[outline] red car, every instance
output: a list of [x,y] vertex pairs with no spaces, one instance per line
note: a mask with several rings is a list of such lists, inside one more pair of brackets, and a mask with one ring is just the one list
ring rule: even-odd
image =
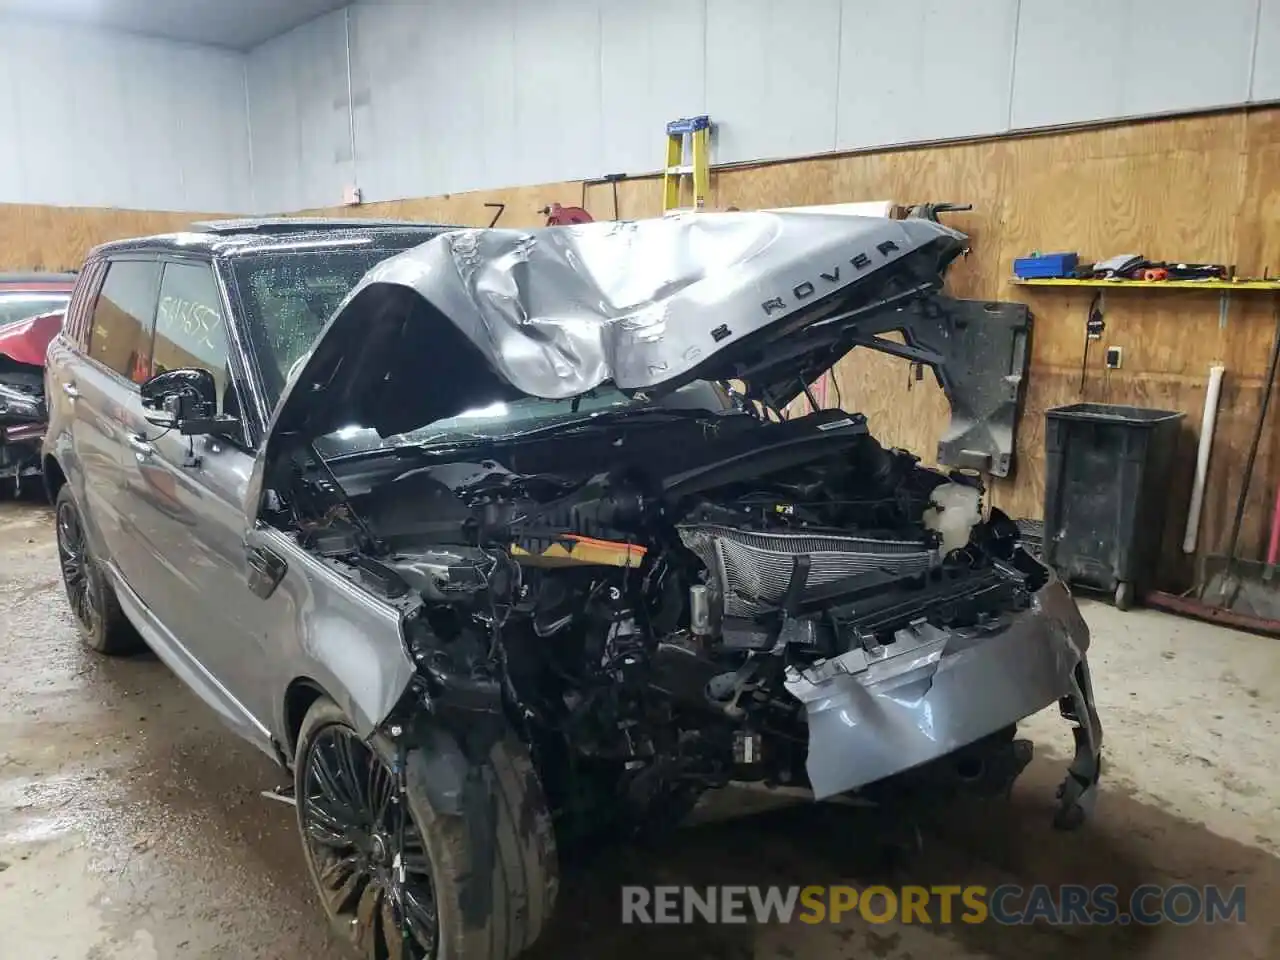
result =
[[0,490],[6,489],[11,480],[15,492],[20,491],[23,478],[39,476],[40,470],[40,446],[46,426],[46,411],[43,392],[43,373],[45,353],[49,343],[61,328],[63,315],[76,279],[75,274],[34,273],[21,275],[0,274]]
[[65,308],[76,280],[76,274],[72,273],[38,273],[14,274],[0,273],[0,330],[36,315],[52,312],[60,312]]

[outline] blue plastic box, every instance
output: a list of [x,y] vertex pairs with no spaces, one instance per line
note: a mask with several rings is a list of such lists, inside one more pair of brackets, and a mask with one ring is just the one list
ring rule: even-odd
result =
[[1014,275],[1020,279],[1057,278],[1071,277],[1075,272],[1078,262],[1078,254],[1074,252],[1059,252],[1015,259],[1013,265]]

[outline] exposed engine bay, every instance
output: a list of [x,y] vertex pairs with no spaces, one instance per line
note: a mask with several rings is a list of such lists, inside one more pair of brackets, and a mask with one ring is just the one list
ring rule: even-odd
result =
[[1030,744],[1013,738],[1015,722],[1056,700],[1076,726],[1077,760],[1062,790],[1061,821],[1080,821],[1097,781],[1100,738],[1084,656],[1088,633],[1064,587],[1018,546],[1017,525],[993,508],[984,521],[977,478],[923,468],[912,455],[880,446],[860,416],[829,409],[778,423],[751,412],[672,411],[534,436],[452,446],[406,446],[345,462],[295,461],[290,501],[276,504],[280,525],[298,529],[301,544],[404,612],[405,639],[420,675],[411,706],[459,729],[477,729],[487,718],[514,725],[529,741],[556,815],[576,824],[608,813],[640,828],[678,821],[705,790],[739,780],[806,788],[819,798],[916,782],[1003,794],[1030,759]]
[[[1031,744],[1014,738],[1018,721],[1054,703],[1073,726],[1076,752],[1059,794],[1058,823],[1079,823],[1096,795],[1102,743],[1087,669],[1088,630],[1065,586],[1019,547],[1017,526],[996,509],[983,510],[981,486],[970,476],[922,468],[913,455],[882,448],[859,415],[819,408],[810,387],[856,346],[875,349],[930,367],[964,423],[1013,423],[1018,365],[990,334],[1004,313],[944,296],[943,273],[968,244],[964,235],[933,221],[774,211],[688,215],[537,230],[454,230],[381,263],[352,290],[286,386],[249,482],[251,526],[266,523],[395,611],[402,643],[370,665],[336,664],[373,726],[391,724],[427,741],[445,727],[477,768],[492,740],[514,730],[527,745],[561,833],[577,834],[601,817],[641,827],[678,821],[703,791],[735,780],[794,787],[819,799],[849,794],[941,798],[958,786],[1001,795],[1030,759]],[[961,428],[952,463],[1001,473],[1011,466],[1010,431]],[[484,409],[543,405],[562,411],[495,434],[479,426]],[[316,446],[351,429],[372,431],[391,446],[326,459]],[[674,399],[696,383],[730,394],[731,403],[690,408]],[[601,389],[619,398],[608,410],[581,412]],[[815,413],[787,418],[782,412],[804,396]]]

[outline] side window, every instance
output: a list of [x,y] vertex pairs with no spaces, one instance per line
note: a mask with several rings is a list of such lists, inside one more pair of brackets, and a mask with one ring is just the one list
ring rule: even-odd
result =
[[142,383],[150,374],[150,344],[154,319],[160,266],[154,261],[117,260],[109,264],[106,277],[91,316],[88,355],[136,383]]
[[161,283],[153,349],[153,372],[157,374],[179,368],[202,368],[212,373],[217,384],[221,412],[236,413],[235,409],[225,409],[233,398],[230,391],[229,348],[220,295],[210,266],[206,264],[166,263]]

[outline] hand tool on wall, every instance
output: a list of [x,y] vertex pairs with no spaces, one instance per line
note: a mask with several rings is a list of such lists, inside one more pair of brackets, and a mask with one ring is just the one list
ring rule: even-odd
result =
[[546,226],[566,225],[593,222],[595,218],[586,210],[587,192],[589,186],[608,184],[612,186],[613,205],[613,220],[619,220],[618,183],[628,179],[628,173],[614,173],[598,178],[586,179],[581,182],[581,198],[578,206],[564,206],[558,203],[552,203],[537,212],[548,217]]
[[582,184],[582,196],[580,206],[585,209],[586,203],[587,187],[607,184],[612,187],[613,213],[613,220],[620,220],[619,206],[618,183],[627,180],[629,175],[625,173],[606,174],[602,177],[584,180]]
[[1101,290],[1093,296],[1090,304],[1086,321],[1086,336],[1084,344],[1080,377],[1079,394],[1083,396],[1085,388],[1090,348],[1093,342],[1100,339],[1105,329],[1105,321],[1103,311],[1103,296]]
[[1280,562],[1280,486],[1277,486],[1275,502],[1273,508],[1270,534],[1268,546],[1266,566],[1263,578],[1269,581],[1275,578],[1278,562]]
[[1280,597],[1270,576],[1271,565],[1263,562],[1244,560],[1237,556],[1241,532],[1254,470],[1275,386],[1275,380],[1280,362],[1280,298],[1275,305],[1275,330],[1257,418],[1243,472],[1230,533],[1224,555],[1206,557],[1200,596],[1205,601],[1241,614],[1272,619],[1280,618]]

